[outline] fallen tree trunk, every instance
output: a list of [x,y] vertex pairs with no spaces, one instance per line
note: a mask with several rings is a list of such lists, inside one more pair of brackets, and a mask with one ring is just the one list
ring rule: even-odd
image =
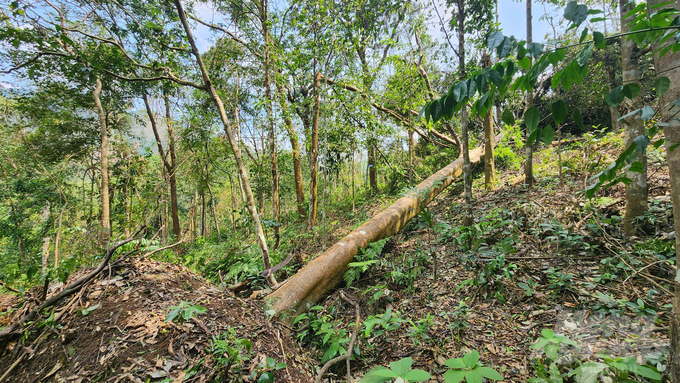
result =
[[[355,256],[359,248],[365,248],[371,242],[386,238],[399,232],[419,211],[436,197],[439,193],[453,182],[455,178],[462,174],[463,159],[460,157],[453,162],[425,180],[385,210],[346,236],[342,240],[331,247],[300,270],[266,298],[271,303],[271,307],[276,313],[285,312],[291,320],[298,313],[305,312],[341,281],[348,266]],[[482,146],[470,152],[470,161],[474,163],[479,162],[484,155],[484,147]],[[494,143],[501,142],[503,133],[495,137]]]

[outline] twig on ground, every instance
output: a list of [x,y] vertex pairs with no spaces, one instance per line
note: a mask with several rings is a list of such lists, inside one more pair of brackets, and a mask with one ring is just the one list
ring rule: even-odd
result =
[[360,309],[359,304],[354,301],[350,300],[342,291],[339,296],[348,303],[354,305],[355,309],[355,327],[353,331],[351,339],[346,354],[332,359],[325,364],[319,372],[315,381],[315,383],[320,383],[323,376],[328,369],[334,364],[343,360],[346,360],[347,374],[347,382],[350,383],[352,382],[351,375],[351,370],[350,361],[360,323]]

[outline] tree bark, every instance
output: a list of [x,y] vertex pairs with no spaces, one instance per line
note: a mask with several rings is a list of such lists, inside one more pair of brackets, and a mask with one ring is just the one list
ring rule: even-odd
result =
[[315,73],[313,88],[313,110],[311,132],[311,143],[310,160],[311,164],[310,185],[310,209],[308,225],[308,229],[310,230],[316,225],[317,213],[318,195],[317,191],[318,155],[318,133],[320,106],[319,91],[321,75],[319,72]]
[[[526,144],[525,154],[526,152],[525,171],[525,183],[527,187],[532,188],[534,183],[533,168],[533,148],[534,144]],[[526,17],[527,43],[531,43],[533,41],[532,20],[532,0],[526,0]],[[534,101],[533,88],[526,93],[526,106],[525,111],[533,106]],[[527,129],[526,136],[528,138],[530,134]]]
[[[417,186],[413,190],[386,209],[352,232],[309,263],[296,274],[284,283],[280,288],[268,295],[267,300],[272,304],[271,308],[276,312],[285,312],[289,321],[293,320],[298,313],[304,312],[342,281],[345,272],[357,253],[358,249],[367,247],[369,243],[388,237],[397,233],[423,208],[458,177],[462,174],[463,158],[458,159],[428,178]],[[479,162],[483,155],[484,148],[480,147],[470,152],[471,161]],[[495,142],[500,142],[502,135],[496,137]]]
[[368,157],[368,161],[367,161],[369,180],[369,185],[371,192],[376,193],[377,191],[377,184],[376,161],[376,157],[375,150],[373,145],[369,143],[367,151]]
[[170,187],[171,201],[171,212],[173,223],[173,233],[175,237],[175,241],[179,241],[181,236],[181,230],[178,207],[177,184],[176,179],[177,165],[176,158],[175,141],[173,125],[171,116],[169,98],[167,94],[164,94],[164,100],[166,116],[166,123],[168,131],[168,148],[170,159],[170,164],[165,164],[170,166],[168,170]]
[[[468,119],[467,108],[465,104],[461,110],[461,120],[463,169],[465,206],[464,211],[464,226],[470,226],[473,224],[472,205],[472,168],[470,160]],[[458,0],[458,21],[459,49],[458,53],[459,57],[459,80],[462,81],[466,78],[465,59],[465,4],[464,0]]]
[[109,190],[108,159],[108,133],[106,117],[101,101],[100,97],[102,89],[101,79],[97,78],[93,96],[96,107],[100,125],[101,145],[100,151],[101,161],[101,184],[100,188],[101,196],[101,243],[102,247],[107,248],[110,241],[110,213]]
[[281,108],[285,128],[288,135],[291,146],[293,161],[293,167],[295,187],[297,211],[300,220],[304,220],[307,215],[305,204],[304,188],[303,184],[301,164],[301,156],[299,142],[290,115],[290,110],[287,103],[284,89],[278,78],[278,70],[275,68],[277,76],[275,82],[277,89],[279,104]]
[[158,147],[159,155],[168,175],[168,182],[169,180],[171,206],[170,206],[172,221],[172,231],[176,240],[179,240],[181,233],[179,218],[176,179],[176,161],[174,135],[171,119],[169,101],[166,95],[164,99],[166,114],[166,122],[168,130],[169,148],[169,152],[170,160],[167,158],[159,132],[156,119],[149,102],[148,97],[145,92],[142,97],[154,136]]
[[[484,154],[485,176],[485,186],[487,190],[491,190],[495,189],[495,177],[494,154],[495,143],[493,141],[494,137],[493,126],[493,106],[485,116],[483,122],[484,136],[485,150]],[[484,54],[484,59],[483,59],[485,67],[491,66],[490,56],[488,54]]]
[[260,14],[260,18],[264,40],[264,81],[266,104],[266,110],[269,128],[269,144],[271,168],[272,184],[272,212],[275,223],[273,227],[274,239],[273,249],[277,249],[280,243],[280,228],[278,224],[280,220],[280,198],[279,175],[276,147],[276,135],[273,114],[273,101],[271,91],[271,45],[268,21],[268,0],[262,0],[258,3]]
[[[202,76],[205,88],[217,108],[226,134],[229,140],[236,162],[240,177],[243,183],[247,200],[247,205],[254,225],[257,240],[261,250],[263,258],[264,269],[270,269],[271,265],[268,248],[252,191],[248,177],[247,169],[243,160],[240,148],[235,138],[222,101],[212,83],[194,39],[188,22],[187,17],[180,0],[173,0],[188,41]],[[273,274],[267,277],[268,283],[272,286],[277,284]]]
[[[635,159],[643,164],[643,173],[626,171],[626,175],[632,182],[626,185],[626,201],[623,222],[624,232],[629,236],[634,236],[636,231],[633,222],[635,218],[642,215],[647,209],[648,198],[647,175],[647,165],[646,152],[644,151]],[[637,45],[629,36],[622,36],[621,41],[621,52],[623,85],[632,84],[640,85],[639,52]],[[645,134],[645,125],[639,114],[635,115],[626,119],[625,130],[625,147],[631,145],[636,137]],[[619,4],[622,32],[630,32],[629,24],[634,20],[634,16],[628,18],[624,17],[631,10],[628,0],[620,0]],[[633,100],[625,99],[630,110],[641,109],[643,104],[641,91]]]
[[[676,256],[680,257],[680,121],[676,118],[677,108],[673,108],[673,101],[680,98],[680,69],[677,64],[680,60],[680,52],[669,51],[666,55],[660,57],[657,49],[654,57],[656,72],[668,77],[671,82],[669,90],[659,99],[659,103],[662,107],[661,114],[661,121],[670,124],[664,128],[665,143],[667,150],[667,159],[670,178],[671,194],[673,209],[675,235],[675,244]],[[673,283],[674,288],[673,307],[670,324],[670,356],[669,364],[672,383],[680,383],[680,286],[677,275]],[[658,12],[660,8],[651,8],[665,1],[661,0],[648,0],[648,10],[650,14]],[[665,7],[672,7],[680,11],[680,5],[677,1]],[[674,42],[672,36],[665,45]]]

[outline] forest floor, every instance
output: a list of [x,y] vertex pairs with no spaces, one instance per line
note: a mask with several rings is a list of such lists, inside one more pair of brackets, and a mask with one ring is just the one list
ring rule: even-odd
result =
[[[623,184],[600,192],[598,198],[588,201],[582,192],[587,181],[595,172],[587,156],[595,155],[601,167],[615,158],[616,144],[595,142],[590,145],[577,144],[563,154],[565,170],[563,187],[557,182],[555,149],[545,150],[536,155],[537,183],[532,191],[516,181],[523,178],[519,170],[503,172],[496,191],[484,191],[482,184],[475,187],[474,226],[470,232],[461,229],[463,208],[460,188],[454,187],[430,204],[429,213],[436,223],[430,228],[424,216],[415,219],[400,233],[387,241],[377,262],[348,287],[338,290],[319,305],[319,310],[301,319],[298,329],[303,341],[320,349],[319,358],[332,347],[334,337],[347,339],[351,330],[345,325],[354,321],[354,309],[338,297],[341,291],[360,304],[363,323],[356,351],[361,353],[353,363],[353,376],[362,376],[372,367],[408,357],[415,359],[414,368],[423,369],[439,380],[448,368],[442,365],[448,358],[459,357],[472,350],[477,350],[483,363],[500,371],[507,382],[524,382],[535,373],[535,358],[548,362],[539,351],[530,348],[547,328],[578,343],[579,348],[562,346],[559,360],[564,372],[584,361],[598,359],[598,354],[620,357],[630,357],[663,370],[667,360],[667,327],[671,295],[668,291],[675,273],[670,194],[667,168],[658,161],[649,161],[650,213],[638,221],[639,236],[628,238],[621,233],[624,191]],[[335,382],[343,381],[345,369],[341,366],[326,377]],[[310,326],[321,329],[315,337],[306,330]],[[324,345],[319,337],[330,333],[332,337]],[[365,254],[359,260],[366,262],[374,258]],[[322,330],[325,322],[336,332]],[[434,280],[435,257],[438,276]]]
[[[415,367],[426,370],[441,381],[446,360],[477,349],[483,363],[500,371],[506,382],[522,382],[535,375],[534,364],[540,353],[530,348],[545,328],[573,339],[580,348],[562,347],[560,360],[566,370],[577,360],[590,360],[603,353],[613,356],[631,356],[662,369],[667,361],[667,319],[671,297],[667,290],[675,270],[667,258],[673,257],[668,172],[658,161],[650,160],[650,213],[639,221],[640,235],[629,239],[620,232],[623,186],[602,191],[597,199],[589,201],[580,193],[594,170],[584,164],[593,162],[589,155],[599,155],[598,163],[609,164],[608,144],[578,145],[563,154],[565,165],[564,186],[557,184],[554,152],[548,149],[536,154],[537,184],[531,191],[516,182],[521,171],[504,171],[494,192],[476,186],[473,230],[462,229],[462,203],[459,186],[442,193],[430,206],[431,228],[423,214],[373,252],[362,252],[358,259],[371,265],[338,289],[291,327],[268,317],[264,303],[219,288],[185,267],[148,259],[130,258],[116,265],[75,295],[55,306],[51,316],[26,326],[24,338],[15,340],[0,352],[0,382],[235,381],[238,374],[245,381],[269,382],[269,373],[279,382],[312,382],[320,366],[348,345],[355,319],[355,309],[339,297],[341,292],[360,305],[360,327],[350,373],[357,379],[373,367],[411,356]],[[17,298],[6,294],[0,297],[1,320],[22,315],[29,305],[16,309]],[[336,364],[325,374],[325,382],[345,381],[345,363]],[[332,218],[338,222],[330,236],[342,236],[352,221]],[[311,242],[299,252],[312,255],[318,248],[318,243]],[[179,317],[166,322],[174,311]]]

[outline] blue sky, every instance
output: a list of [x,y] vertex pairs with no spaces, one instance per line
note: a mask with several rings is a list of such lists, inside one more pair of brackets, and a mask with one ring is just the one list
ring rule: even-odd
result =
[[[502,29],[505,35],[513,35],[517,38],[522,40],[526,38],[526,1],[519,2],[510,0],[499,0],[499,20]],[[545,5],[545,10],[543,4],[533,1],[532,8],[533,24],[533,40],[539,42],[545,42],[545,34],[552,36],[553,31],[548,22],[544,20],[539,20],[544,14],[546,10],[551,13],[557,12],[561,19],[561,12],[551,5]]]

